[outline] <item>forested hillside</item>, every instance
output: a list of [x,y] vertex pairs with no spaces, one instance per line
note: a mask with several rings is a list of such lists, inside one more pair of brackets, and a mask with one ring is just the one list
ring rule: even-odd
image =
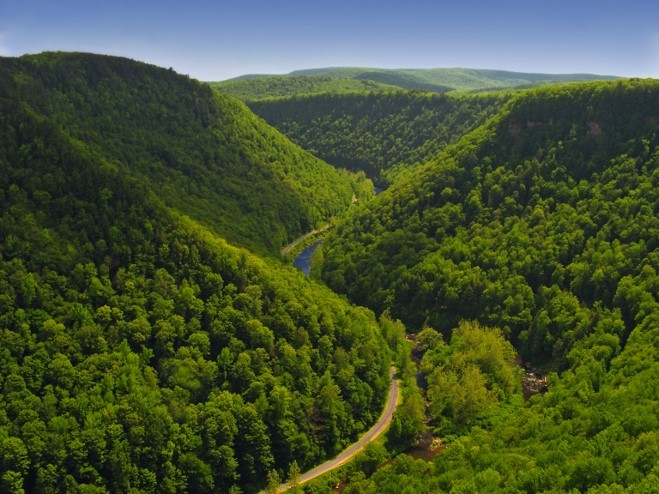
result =
[[[533,91],[512,101],[500,115],[444,152],[437,160],[405,178],[339,226],[324,250],[323,274],[330,286],[379,311],[389,307],[415,328],[427,323],[439,330],[450,330],[460,319],[477,317],[487,323],[509,328],[512,336],[522,342],[527,356],[549,360],[563,355],[570,346],[564,328],[551,326],[551,319],[561,314],[561,307],[572,313],[569,326],[577,337],[580,317],[574,308],[618,308],[629,333],[639,308],[627,301],[631,284],[651,295],[654,291],[642,281],[654,267],[657,243],[657,115],[659,85],[654,80],[567,86]],[[539,313],[550,308],[557,312],[538,319]]]
[[[183,100],[176,112],[157,105],[156,101],[170,101],[165,90],[185,95],[179,76],[125,61],[80,57],[43,56],[33,60],[4,60],[0,98],[0,492],[238,492],[256,492],[273,468],[284,474],[293,462],[305,470],[339,450],[372,424],[380,413],[388,385],[389,355],[372,312],[351,305],[289,268],[263,262],[246,251],[232,247],[197,222],[168,207],[177,188],[167,191],[158,174],[168,177],[165,165],[153,171],[156,140],[179,158],[194,150],[194,130],[175,127],[160,137],[156,129],[176,123],[180,112],[207,111],[194,105],[210,102],[207,139],[234,132],[216,121],[245,110],[235,102],[217,97],[202,85],[187,81],[189,91],[205,94],[208,98]],[[152,128],[138,126],[141,116],[132,113],[131,122],[115,120],[144,94],[153,94],[139,105],[140,110],[155,105],[143,118]],[[273,153],[306,155],[269,130],[266,135],[285,144]],[[75,92],[68,87],[66,71],[73,78],[84,73]],[[123,98],[102,102],[102,96],[122,90]],[[190,131],[191,143],[180,143],[174,138]],[[159,122],[155,116],[170,110],[172,117]],[[277,177],[273,170],[271,187],[277,192]],[[107,89],[91,91],[98,73],[97,83]],[[193,196],[181,191],[182,204]],[[108,110],[94,115],[97,104]],[[118,148],[105,155],[113,141]]]
[[503,94],[455,97],[421,92],[381,92],[338,94],[324,94],[256,101],[249,103],[252,110],[303,148],[333,165],[357,171],[362,170],[382,184],[390,182],[395,174],[412,165],[427,162],[449,143],[455,142],[463,135],[474,129],[497,112],[510,96]]
[[[414,460],[406,455],[400,455],[367,479],[355,476],[343,492],[373,494],[475,492],[499,493],[524,492],[653,493],[659,481],[659,412],[656,382],[659,375],[659,319],[655,308],[653,317],[647,317],[632,332],[623,347],[615,336],[600,328],[574,346],[570,354],[570,368],[559,376],[551,374],[549,392],[532,398],[527,406],[507,404],[492,414],[485,410],[486,419],[461,436],[444,436],[445,449],[432,461]],[[435,417],[444,425],[443,432],[464,414],[475,411],[481,413],[491,402],[475,391],[488,392],[484,384],[492,385],[491,375],[473,370],[462,374],[463,379],[484,376],[479,380],[465,381],[466,386],[451,386],[442,373],[437,373],[438,383],[432,386],[445,394],[439,395],[442,415]],[[436,369],[449,370],[449,378],[456,372],[449,361]]]
[[16,95],[38,113],[50,117],[65,133],[87,145],[99,156],[140,175],[154,187],[168,204],[204,223],[229,240],[262,252],[274,252],[294,238],[320,224],[347,207],[358,188],[352,179],[292,144],[250,112],[242,103],[211,90],[208,86],[167,70],[125,59],[87,54],[46,53],[17,59],[0,59],[4,91]]
[[[581,492],[651,492],[659,474],[659,397],[655,383],[659,374],[659,305],[656,298],[659,291],[659,83],[650,79],[542,88],[516,97],[492,120],[440,154],[436,160],[408,175],[339,225],[323,246],[322,276],[332,288],[379,312],[388,308],[412,330],[427,328],[418,335],[427,352],[421,367],[427,377],[433,427],[451,443],[430,465],[403,457],[345,492],[399,492],[403,484],[412,492],[536,492],[577,490]],[[550,371],[548,393],[533,398],[526,408],[507,397],[503,369],[489,364],[493,356],[473,350],[458,358],[452,353],[471,348],[462,321],[477,321],[510,339],[523,359]],[[448,348],[432,333],[436,330],[452,343]],[[471,421],[464,417],[471,407],[476,409]],[[491,408],[495,396],[504,406]]]
[[336,93],[381,90],[391,90],[395,87],[368,80],[328,77],[330,76],[270,76],[231,80],[219,82],[209,82],[210,86],[223,93],[248,102],[256,100],[292,96],[296,96],[328,92]]

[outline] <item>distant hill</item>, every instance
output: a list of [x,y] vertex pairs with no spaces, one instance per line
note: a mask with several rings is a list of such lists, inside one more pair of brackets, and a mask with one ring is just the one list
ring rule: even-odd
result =
[[260,100],[247,102],[253,111],[305,149],[331,164],[357,171],[363,171],[383,186],[393,181],[394,176],[413,165],[427,162],[448,144],[455,142],[496,113],[511,94],[453,95],[398,90],[367,93],[329,93]]
[[327,76],[272,76],[237,79],[221,82],[214,82],[208,83],[214,88],[223,93],[248,102],[250,101],[285,97],[295,95],[306,95],[330,92],[335,93],[370,91],[377,90],[390,90],[397,89],[397,86],[389,85],[365,79],[352,79]]
[[347,208],[356,189],[352,179],[293,144],[257,117],[240,101],[215,92],[208,86],[168,70],[122,58],[76,53],[46,53],[14,59],[0,59],[0,67],[20,99],[41,115],[46,115],[62,130],[114,164],[140,176],[156,188],[168,205],[204,223],[229,240],[260,252],[275,252],[294,238],[326,222],[332,216]]
[[[567,82],[579,82],[616,79],[617,76],[585,74],[558,74],[524,73],[498,70],[451,68],[419,69],[392,69],[337,67],[300,70],[284,75],[248,75],[226,81],[211,84],[216,88],[245,100],[249,100],[297,94],[305,94],[335,89],[331,86],[349,85],[346,81],[365,81],[408,89],[418,89],[441,93],[453,91],[476,91],[522,87]],[[301,77],[322,78],[325,89],[320,89],[320,83],[311,90],[300,83]],[[327,78],[343,81],[330,83]],[[287,87],[285,83],[286,78],[291,86]]]

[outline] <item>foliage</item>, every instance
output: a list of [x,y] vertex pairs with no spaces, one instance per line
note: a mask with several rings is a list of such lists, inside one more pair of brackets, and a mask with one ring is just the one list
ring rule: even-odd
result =
[[418,443],[420,437],[426,430],[426,415],[425,404],[419,388],[413,376],[407,376],[402,387],[402,402],[398,407],[395,415],[387,432],[388,447],[403,450],[413,447]]
[[446,334],[463,318],[502,328],[519,347],[522,357],[564,365],[571,346],[598,328],[623,340],[655,308],[658,224],[654,209],[658,199],[656,163],[659,159],[656,119],[653,115],[659,96],[659,85],[651,80],[566,86],[533,91],[512,101],[501,114],[418,171],[409,174],[334,229],[323,247],[323,276],[329,286],[378,312],[388,308],[409,327],[431,326]]
[[[102,139],[95,117],[79,121],[90,123],[75,130],[66,121],[94,107],[83,103],[78,112],[55,112],[48,119],[30,107],[46,103],[37,95],[24,95],[27,86],[53,96],[53,109],[69,97],[56,95],[67,75],[87,74],[80,87],[92,89],[95,71],[126,70],[124,89],[146,95],[166,89],[182,91],[180,77],[117,59],[47,55],[25,60],[2,60],[23,87],[16,93],[11,79],[0,77],[0,421],[0,492],[238,492],[253,492],[263,487],[270,471],[282,478],[293,462],[305,470],[341,449],[377,420],[387,391],[390,356],[372,312],[351,305],[289,267],[263,261],[246,251],[234,248],[192,219],[166,207],[154,184],[160,183],[129,158],[142,138],[146,150],[159,133],[108,118],[108,123],[126,130],[109,129]],[[109,139],[128,139],[115,153],[127,152],[126,164],[102,153]],[[103,92],[73,93],[95,101]],[[277,152],[304,154],[287,144]],[[189,90],[215,95],[189,81]],[[145,73],[154,79],[148,90],[134,85],[148,82]],[[181,147],[174,135],[159,137]],[[104,76],[95,82],[115,88]],[[89,140],[70,136],[89,132]]]
[[[517,96],[491,121],[449,148],[434,161],[410,173],[335,228],[323,247],[322,275],[331,287],[380,312],[386,308],[409,327],[432,326],[448,337],[462,319],[500,327],[524,358],[550,369],[548,393],[533,398],[525,408],[512,402],[489,415],[487,420],[452,442],[430,465],[401,457],[351,488],[356,492],[622,492],[652,492],[659,476],[657,451],[659,347],[658,260],[659,129],[656,111],[659,106],[659,84],[655,81],[632,80],[542,88]],[[506,387],[501,380],[497,390],[482,374],[476,343],[487,337],[483,333],[463,348],[470,357],[460,357],[428,329],[418,335],[430,347],[423,364],[429,375],[431,410],[459,424],[478,423],[478,415],[467,412],[484,408]]]
[[345,492],[376,493],[414,492],[419,494],[449,492],[626,492],[643,493],[655,491],[659,475],[658,395],[654,384],[659,376],[659,322],[655,316],[634,329],[625,347],[617,356],[607,355],[594,340],[607,339],[602,335],[576,346],[575,351],[580,356],[562,376],[552,375],[549,391],[543,396],[535,396],[526,407],[510,407],[486,430],[477,427],[449,444],[447,449],[429,463],[401,455],[368,478],[354,480]]
[[[501,107],[507,97],[453,98],[400,92],[309,96],[261,105],[326,102],[325,115],[351,101],[364,130],[345,119],[333,135],[329,121],[321,121],[328,149],[344,136],[373,135],[383,144],[369,157],[375,164],[386,148],[395,149],[378,170],[397,162],[409,166],[441,151],[429,164],[401,172],[394,186],[370,202],[363,201],[336,227],[314,260],[329,286],[384,315],[379,319],[291,269],[229,245],[215,234],[268,253],[348,207],[354,192],[368,198],[368,180],[339,173],[286,140],[234,100],[173,72],[121,59],[77,54],[47,54],[0,61],[0,492],[254,492],[331,457],[377,420],[387,391],[389,364],[393,358],[405,378],[402,403],[388,437],[397,448],[412,444],[425,427],[422,396],[412,377],[404,326],[423,329],[417,337],[427,350],[422,362],[434,428],[451,434],[448,449],[429,464],[402,455],[383,466],[390,454],[381,446],[370,446],[350,465],[347,492],[651,492],[658,480],[659,276],[659,171],[659,83],[651,80],[548,87],[519,94]],[[526,359],[550,369],[548,393],[518,403],[514,352],[504,335]],[[348,160],[359,156],[361,142],[343,149]],[[463,135],[497,110],[485,125],[454,142],[450,134]],[[433,114],[441,121],[428,136],[422,130]],[[426,150],[408,138],[416,134],[431,142]],[[409,72],[385,74],[389,81],[413,77]],[[298,118],[318,110],[296,108]]]
[[426,352],[421,363],[421,370],[427,377],[428,386],[427,391],[432,416],[439,423],[444,425],[444,433],[454,432],[454,428],[471,425],[479,418],[496,407],[501,401],[509,399],[513,393],[520,391],[520,375],[516,361],[516,352],[510,343],[505,340],[500,330],[480,327],[477,323],[463,322],[453,330],[449,346],[444,343],[440,335],[428,327],[419,335],[422,340],[427,342]]
[[276,253],[282,246],[303,233],[323,224],[350,205],[353,193],[360,194],[362,189],[348,176],[298,148],[253,114],[241,102],[215,92],[206,85],[164,69],[120,58],[83,54],[46,53],[14,59],[0,59],[6,90],[14,94],[39,114],[47,116],[68,135],[88,146],[92,152],[115,165],[140,176],[150,184],[169,205],[205,224],[227,239],[261,253]]
[[334,93],[394,89],[393,87],[373,81],[344,78],[337,78],[326,76],[298,76],[294,77],[284,76],[271,76],[267,77],[244,78],[219,82],[210,82],[209,85],[220,92],[237,98],[247,102],[273,98],[330,92]]
[[497,111],[509,96],[505,95],[469,96],[456,97],[420,92],[397,92],[330,93],[250,102],[250,108],[296,143],[335,166],[364,171],[382,184],[390,181],[399,169],[428,161],[447,145],[478,126]]
[[210,83],[213,87],[244,100],[249,101],[276,97],[329,92],[360,91],[396,87],[409,90],[421,90],[442,93],[452,91],[477,91],[531,86],[542,84],[613,79],[616,77],[585,74],[552,74],[524,73],[495,70],[451,68],[421,69],[387,69],[347,67],[296,70],[290,74],[277,76],[267,75],[245,76],[227,81]]

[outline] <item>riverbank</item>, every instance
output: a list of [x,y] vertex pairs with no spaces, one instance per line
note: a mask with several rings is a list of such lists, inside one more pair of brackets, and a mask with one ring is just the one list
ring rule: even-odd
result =
[[299,237],[289,244],[282,249],[280,253],[281,257],[285,257],[290,254],[298,247],[302,250],[305,246],[304,242],[310,239],[314,238],[318,235],[327,231],[335,226],[333,222],[327,224],[320,228],[314,230],[303,235]]

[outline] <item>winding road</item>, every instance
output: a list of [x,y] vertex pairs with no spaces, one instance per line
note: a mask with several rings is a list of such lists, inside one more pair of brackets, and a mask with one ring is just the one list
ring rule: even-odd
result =
[[[382,434],[386,430],[390,423],[397,406],[399,395],[398,381],[393,366],[390,371],[391,381],[389,392],[386,405],[379,419],[374,426],[365,433],[358,441],[354,443],[334,458],[312,469],[301,475],[298,484],[301,485],[315,478],[339,467],[347,462],[355,456],[370,442],[374,440]],[[281,484],[276,492],[284,492],[291,487],[289,484]]]
[[314,230],[303,235],[299,237],[282,249],[280,253],[282,257],[284,256],[297,245],[301,242],[310,237],[318,234],[332,227],[333,226],[332,222],[322,227]]

